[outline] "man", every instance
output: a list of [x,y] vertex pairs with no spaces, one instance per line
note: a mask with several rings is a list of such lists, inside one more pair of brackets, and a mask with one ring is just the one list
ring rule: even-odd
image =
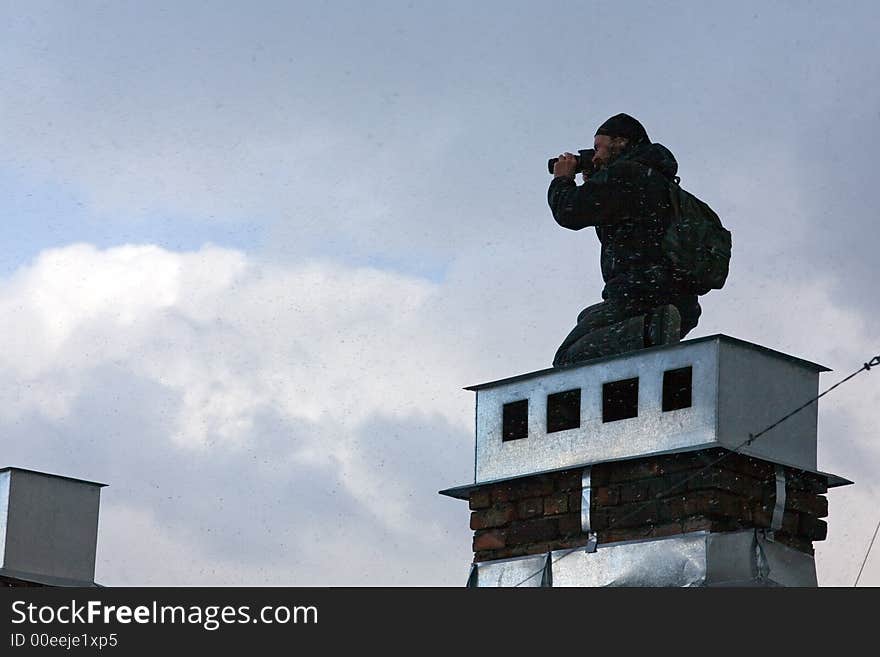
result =
[[601,244],[601,269],[605,285],[601,302],[585,309],[578,315],[577,324],[560,346],[553,361],[554,368],[584,360],[653,345],[676,342],[696,326],[701,312],[696,295],[686,293],[673,274],[670,262],[662,252],[661,242],[671,216],[669,185],[677,170],[677,163],[671,152],[661,144],[652,144],[642,124],[628,114],[617,114],[603,123],[595,133],[592,172],[584,165],[583,185],[575,184],[576,157],[569,153],[561,154],[554,167],[547,200],[558,225],[573,230],[594,226]]

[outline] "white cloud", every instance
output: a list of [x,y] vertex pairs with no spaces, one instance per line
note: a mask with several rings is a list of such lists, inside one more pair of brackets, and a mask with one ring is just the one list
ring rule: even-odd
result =
[[[47,470],[69,471],[111,483],[104,496],[115,510],[101,523],[113,546],[137,538],[157,524],[162,546],[232,540],[227,521],[215,538],[194,529],[214,522],[220,510],[190,498],[216,495],[219,486],[235,497],[244,533],[269,532],[251,540],[272,550],[263,560],[280,561],[284,543],[309,565],[317,584],[344,547],[363,549],[354,529],[378,544],[407,540],[415,546],[449,543],[436,489],[456,483],[468,463],[469,395],[460,391],[459,363],[430,337],[444,333],[429,310],[439,290],[433,283],[366,268],[350,268],[318,262],[286,267],[257,264],[238,252],[208,246],[195,253],[174,253],[150,246],[125,246],[101,251],[85,244],[48,251],[2,284],[0,308],[6,317],[0,339],[14,346],[0,360],[7,456]],[[131,575],[161,568],[160,551],[136,570],[123,563],[126,551],[104,551],[107,572]],[[396,556],[386,554],[373,563],[373,572],[356,576],[355,581],[381,583]],[[177,491],[189,497],[180,516],[160,501]],[[300,497],[319,498],[326,493],[325,508],[296,509]],[[466,534],[466,510],[461,508],[457,519]],[[463,540],[458,554],[466,564],[467,541]],[[277,486],[288,499],[275,499],[271,486]],[[285,541],[268,540],[274,526]],[[157,488],[144,487],[144,477],[159,482]],[[14,438],[34,435],[27,446]]]

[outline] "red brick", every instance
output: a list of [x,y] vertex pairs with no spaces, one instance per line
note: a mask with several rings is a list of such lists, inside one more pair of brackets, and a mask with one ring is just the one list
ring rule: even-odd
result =
[[590,512],[590,524],[592,529],[597,530],[604,529],[609,526],[609,515],[612,511],[614,507],[591,507]]
[[605,486],[609,484],[609,475],[612,469],[613,463],[604,463],[591,466],[590,480],[591,486],[596,487],[601,486]]
[[827,523],[824,521],[805,514],[801,514],[798,529],[798,534],[803,537],[815,541],[820,541],[827,539]]
[[585,533],[580,533],[563,539],[556,542],[554,549],[570,549],[585,546],[589,541],[589,535]]
[[476,552],[484,550],[492,550],[502,548],[506,546],[506,542],[504,533],[498,530],[485,530],[476,532],[473,541],[473,551]]
[[557,538],[559,534],[558,523],[556,519],[552,518],[536,518],[536,519],[513,522],[507,530],[506,541],[508,545],[532,543]]
[[542,498],[531,498],[517,502],[517,517],[521,520],[532,518],[543,514],[543,502]]
[[749,522],[751,521],[751,505],[748,499],[729,493],[722,491],[711,491],[713,504],[716,513],[726,517]]
[[540,541],[540,542],[521,544],[505,548],[504,552],[507,556],[499,558],[505,558],[528,555],[539,554],[544,554],[557,548],[553,541]]
[[651,536],[657,538],[665,537],[682,533],[682,527],[680,522],[671,522],[655,525],[651,529]]
[[772,517],[773,507],[769,505],[761,505],[753,508],[752,513],[752,520],[756,527],[763,528],[769,528],[771,523]]
[[491,505],[490,492],[486,487],[482,489],[476,490],[470,493],[469,504],[469,508],[472,510],[483,509]]
[[642,502],[647,500],[651,497],[648,494],[647,485],[631,484],[632,483],[619,486],[619,496],[620,504],[626,504],[636,502]]
[[542,475],[537,477],[527,479],[522,482],[519,488],[519,499],[535,497],[542,497],[551,494],[554,489],[553,481],[548,475]]
[[775,464],[738,454],[732,454],[718,463],[724,469],[748,475],[755,478],[768,481],[775,480]]
[[614,506],[620,503],[620,495],[619,488],[615,486],[602,486],[604,487],[593,488],[591,491],[593,504],[600,506]]
[[719,492],[712,489],[693,492],[687,495],[684,501],[684,515],[689,516],[700,515],[711,516],[718,515],[720,511],[718,499]]
[[637,460],[635,461],[620,461],[609,464],[608,479],[608,483],[624,483],[642,479],[655,477],[660,474],[660,464],[655,460]]
[[682,483],[686,478],[692,474],[685,473],[685,474],[678,473],[673,475],[667,475],[653,479],[645,480],[641,483],[647,496],[652,498],[676,496],[679,496],[688,491],[688,484],[699,480],[699,478],[690,480],[686,483]]
[[[616,527],[632,527],[642,525],[652,525],[658,522],[657,503],[651,502],[649,503],[644,503],[625,505],[605,509],[607,516],[607,526]],[[591,512],[591,521],[593,515]]]
[[686,496],[679,496],[675,497],[668,497],[663,499],[658,502],[658,511],[661,521],[666,522],[674,522],[679,523],[687,515],[685,508]]
[[543,511],[544,515],[555,515],[565,513],[568,511],[568,494],[564,493],[558,493],[543,499]]
[[559,533],[563,536],[569,536],[582,533],[580,513],[569,513],[559,517]]
[[509,502],[504,504],[497,504],[487,509],[475,511],[471,514],[470,529],[475,530],[499,527],[506,525],[516,517],[514,505]]
[[682,532],[686,533],[698,531],[710,531],[712,528],[712,521],[704,516],[698,515],[696,516],[691,516],[684,519],[682,523]]
[[570,492],[568,499],[568,506],[569,512],[580,512],[582,504],[582,490],[577,492]]
[[772,501],[775,496],[775,478],[771,487],[767,482],[743,474],[718,468],[713,470],[702,483],[701,488],[715,488],[767,503]]
[[803,534],[802,528],[815,526],[811,522],[822,522],[807,514],[802,514],[793,511],[785,510],[783,517],[783,521],[780,530],[794,535]]
[[509,483],[497,484],[491,488],[491,499],[492,503],[503,503],[511,501],[517,498],[517,496],[513,485]]
[[802,491],[788,491],[786,498],[786,509],[808,513],[816,517],[826,517],[828,514],[828,499],[824,496]]
[[554,483],[552,478],[548,475],[539,475],[508,482],[501,484],[497,484],[492,490],[492,501],[496,503],[501,502],[518,501],[535,497],[541,497],[551,494],[554,488]]
[[773,539],[787,546],[810,555],[814,554],[812,542],[808,539],[797,536],[793,536],[782,532],[775,532]]
[[571,470],[558,473],[556,476],[555,486],[558,491],[580,490],[582,486],[582,470]]
[[635,527],[613,527],[603,530],[597,532],[600,544],[634,540],[640,540],[652,537],[652,527],[648,526],[639,526]]

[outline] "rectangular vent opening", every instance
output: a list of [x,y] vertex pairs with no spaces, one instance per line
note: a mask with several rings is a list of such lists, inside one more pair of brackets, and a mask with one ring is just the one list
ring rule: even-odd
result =
[[551,433],[580,427],[581,390],[580,388],[547,395],[547,432]]
[[503,405],[502,441],[508,441],[526,438],[528,434],[528,399],[508,403]]
[[603,384],[603,422],[611,422],[638,416],[638,388],[639,378],[632,378]]
[[692,366],[665,371],[663,378],[663,390],[662,409],[664,412],[691,407],[692,405]]

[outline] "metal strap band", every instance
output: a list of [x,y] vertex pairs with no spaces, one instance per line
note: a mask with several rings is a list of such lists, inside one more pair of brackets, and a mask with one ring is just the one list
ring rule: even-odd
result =
[[591,530],[590,508],[591,502],[591,467],[585,467],[582,473],[582,488],[581,511],[581,528],[583,532],[588,533],[589,539],[586,548],[586,552],[591,553],[596,551],[597,547],[597,534]]
[[582,473],[582,489],[581,512],[581,528],[583,532],[587,533],[591,532],[590,521],[591,483],[591,467],[585,467]]
[[776,489],[775,504],[770,527],[771,531],[776,531],[781,530],[786,500],[786,477],[784,467],[776,464]]
[[585,548],[585,553],[595,553],[597,549],[598,543],[598,538],[596,532],[590,532],[588,538],[588,542]]
[[552,552],[548,552],[546,556],[544,570],[543,568],[541,583],[541,587],[553,587],[552,568]]

